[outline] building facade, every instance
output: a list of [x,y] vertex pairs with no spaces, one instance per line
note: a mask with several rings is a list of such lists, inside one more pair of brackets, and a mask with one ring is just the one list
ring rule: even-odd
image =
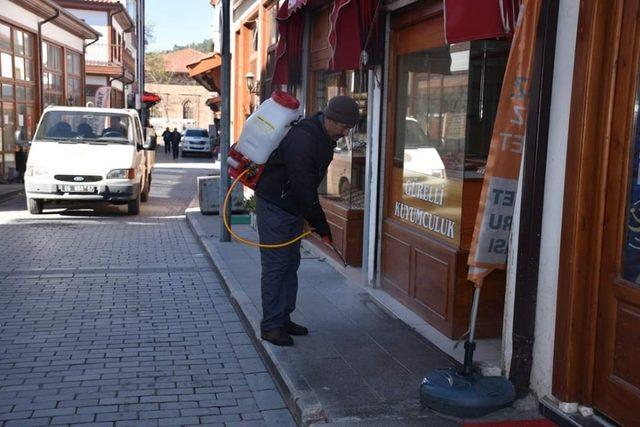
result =
[[1,133],[0,152],[0,182],[12,182],[16,177],[15,150],[26,149],[26,144],[32,136],[43,108],[49,105],[84,105],[85,99],[84,93],[85,79],[84,54],[86,46],[99,38],[99,33],[54,2],[47,0],[38,1],[4,0],[0,12],[0,84],[2,88],[2,96],[0,120]]
[[[350,266],[336,268],[362,284],[364,291],[459,361],[463,352],[452,350],[456,339],[466,332],[473,286],[467,279],[467,262],[511,42],[508,36],[458,38],[453,42],[445,24],[447,5],[460,4],[441,0],[388,0],[373,15],[363,13],[380,2],[303,0],[277,3],[248,0],[232,2],[231,51],[233,52],[231,98],[232,142],[248,116],[274,87],[289,91],[300,99],[307,115],[322,110],[328,100],[339,93],[352,96],[361,106],[362,121],[350,136],[339,142],[326,181],[320,189],[336,246]],[[513,196],[514,212],[506,224],[511,236],[500,250],[508,254],[506,271],[494,271],[485,281],[478,316],[478,357],[533,394],[548,417],[585,423],[598,420],[579,418],[592,411],[621,425],[637,425],[635,409],[640,404],[640,366],[636,346],[640,343],[640,0],[524,1],[526,5],[542,5],[537,46],[546,46],[545,55],[535,52],[521,179]],[[286,46],[301,44],[298,53],[278,51],[278,37],[287,37]],[[507,2],[478,0],[477,4],[500,11]],[[352,3],[360,8],[350,22],[341,11]],[[288,73],[284,83],[278,73],[279,60],[287,61]],[[368,44],[380,30],[377,59]],[[365,50],[372,61],[360,68],[360,52]],[[485,14],[469,16],[476,24]],[[355,49],[346,48],[355,40],[361,39]]]
[[187,65],[194,63],[207,55],[192,49],[183,49],[173,52],[163,54],[166,73],[166,79],[161,81],[146,78],[145,89],[158,95],[162,99],[150,110],[150,123],[157,129],[164,129],[165,127],[176,128],[180,130],[190,127],[198,127],[208,129],[209,124],[213,123],[213,111],[205,104],[213,95],[211,91],[201,86],[189,77]]
[[96,106],[96,93],[101,88],[108,88],[108,96],[100,99],[100,106],[119,108],[135,107],[126,101],[131,98],[136,78],[137,44],[138,32],[135,25],[136,1],[115,0],[111,1],[89,0],[57,0],[58,3],[75,16],[88,24],[102,35],[98,41],[87,46],[85,57],[86,77],[85,90],[86,102]]

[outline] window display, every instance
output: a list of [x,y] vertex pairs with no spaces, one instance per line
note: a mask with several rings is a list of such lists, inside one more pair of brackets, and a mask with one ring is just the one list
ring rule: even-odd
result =
[[326,178],[320,189],[320,194],[348,209],[364,209],[364,185],[367,131],[367,96],[368,80],[366,74],[361,77],[359,71],[348,71],[335,73],[320,71],[314,74],[315,82],[315,92],[313,100],[314,112],[323,110],[327,103],[332,97],[340,95],[348,95],[355,99],[360,107],[360,115],[361,119],[357,126],[351,131],[349,136],[338,140],[334,152],[333,160],[328,169]]
[[398,56],[395,119],[390,180],[390,196],[387,211],[388,215],[455,246],[460,244],[463,184],[467,180],[481,180],[489,149],[492,128],[508,53],[508,43],[501,41],[481,41],[444,46]]
[[625,234],[625,243],[622,260],[623,264],[623,276],[626,280],[640,285],[640,127],[638,110],[640,110],[640,92],[636,98],[634,113],[635,130],[633,136],[633,143],[631,146],[631,170],[628,194],[628,210]]
[[35,68],[34,35],[7,24],[0,23],[0,76],[3,80],[0,85],[0,150],[0,181],[14,182],[18,175],[15,169],[15,152],[29,140],[35,127],[35,116],[36,86],[34,72]]

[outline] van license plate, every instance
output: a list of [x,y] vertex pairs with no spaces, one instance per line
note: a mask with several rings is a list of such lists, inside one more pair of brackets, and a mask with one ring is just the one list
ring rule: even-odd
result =
[[59,188],[61,192],[68,193],[93,193],[97,190],[95,186],[87,185],[59,185]]

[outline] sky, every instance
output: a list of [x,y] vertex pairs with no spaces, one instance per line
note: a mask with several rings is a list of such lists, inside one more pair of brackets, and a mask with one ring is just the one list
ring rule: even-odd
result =
[[147,51],[156,51],[169,50],[175,45],[184,45],[194,42],[199,42],[212,37],[211,24],[213,20],[213,9],[208,0],[145,0],[145,25],[153,25],[152,32],[154,39],[147,47]]

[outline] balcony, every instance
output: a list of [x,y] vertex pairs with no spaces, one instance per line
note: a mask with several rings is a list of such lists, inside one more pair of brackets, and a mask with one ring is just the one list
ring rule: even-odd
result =
[[135,62],[131,49],[122,45],[103,43],[96,43],[87,47],[85,54],[85,63],[88,74],[103,74],[113,76],[117,76],[122,74],[123,70],[128,71],[132,74],[135,74]]

